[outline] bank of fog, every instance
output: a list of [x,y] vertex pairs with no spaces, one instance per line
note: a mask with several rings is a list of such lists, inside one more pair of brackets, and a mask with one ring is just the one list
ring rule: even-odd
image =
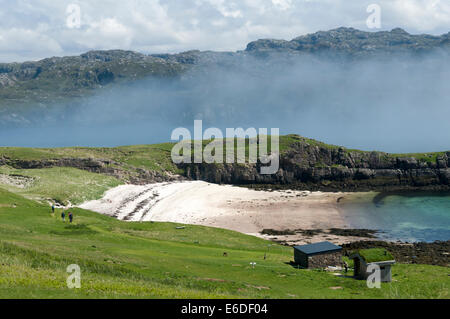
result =
[[[334,144],[367,150],[378,150],[392,152],[424,152],[450,149],[449,139],[450,97],[449,91],[450,71],[448,55],[432,54],[420,57],[383,57],[375,59],[352,61],[335,61],[304,56],[300,57],[278,57],[262,59],[242,57],[224,66],[206,66],[196,68],[175,79],[146,79],[130,85],[112,87],[97,95],[50,113],[34,114],[34,122],[49,123],[55,119],[50,128],[44,124],[37,128],[30,126],[21,134],[11,136],[10,141],[16,139],[19,143],[40,144],[27,146],[52,146],[75,145],[102,146],[164,142],[169,140],[172,130],[181,126],[191,130],[195,119],[202,119],[204,127],[218,127],[224,131],[228,127],[280,128],[281,134],[295,133]],[[39,121],[41,114],[46,120]]]

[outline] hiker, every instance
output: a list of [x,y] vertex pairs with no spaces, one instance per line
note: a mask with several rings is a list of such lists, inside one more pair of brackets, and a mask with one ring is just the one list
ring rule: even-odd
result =
[[68,214],[70,223],[72,223],[73,220],[73,216],[72,212],[68,212],[70,213]]
[[56,205],[52,204],[51,208],[52,210],[53,215],[55,211],[55,206]]
[[62,221],[65,222],[65,213],[64,210],[61,214]]

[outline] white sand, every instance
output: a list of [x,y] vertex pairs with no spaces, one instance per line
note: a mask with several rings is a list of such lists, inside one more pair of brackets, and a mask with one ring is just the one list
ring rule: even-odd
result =
[[289,229],[312,229],[345,228],[345,224],[337,208],[337,198],[341,197],[344,193],[331,193],[300,191],[257,191],[241,187],[226,185],[218,185],[200,181],[188,181],[184,182],[160,183],[142,186],[132,185],[123,185],[107,191],[102,199],[84,203],[80,207],[115,217],[122,220],[137,221],[160,221],[202,225],[225,228],[245,233],[257,235],[264,229],[284,230]]

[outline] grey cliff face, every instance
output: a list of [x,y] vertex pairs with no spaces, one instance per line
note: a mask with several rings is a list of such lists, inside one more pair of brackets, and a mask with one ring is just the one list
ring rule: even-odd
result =
[[277,187],[297,187],[301,189],[351,190],[412,189],[416,188],[433,190],[440,189],[446,190],[450,189],[450,152],[443,153],[435,158],[423,158],[396,156],[381,152],[350,151],[343,148],[331,148],[313,145],[300,141],[293,145],[289,151],[281,154],[279,171],[273,175],[263,175],[259,174],[261,164],[191,164],[181,165],[190,179],[229,184],[250,184],[262,186],[266,184]]

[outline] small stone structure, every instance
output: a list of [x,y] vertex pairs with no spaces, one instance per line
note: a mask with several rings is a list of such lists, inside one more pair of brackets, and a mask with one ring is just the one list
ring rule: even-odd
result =
[[342,266],[342,247],[333,244],[327,241],[322,242],[294,247],[294,258],[296,264],[303,268],[324,268],[330,266]]
[[395,264],[395,260],[378,260],[380,261],[372,260],[366,261],[366,259],[363,255],[357,252],[350,255],[349,258],[353,259],[354,265],[354,277],[358,279],[366,280],[373,271],[368,272],[369,265],[377,265],[380,269],[380,278],[381,282],[391,282],[392,278],[391,265]]

